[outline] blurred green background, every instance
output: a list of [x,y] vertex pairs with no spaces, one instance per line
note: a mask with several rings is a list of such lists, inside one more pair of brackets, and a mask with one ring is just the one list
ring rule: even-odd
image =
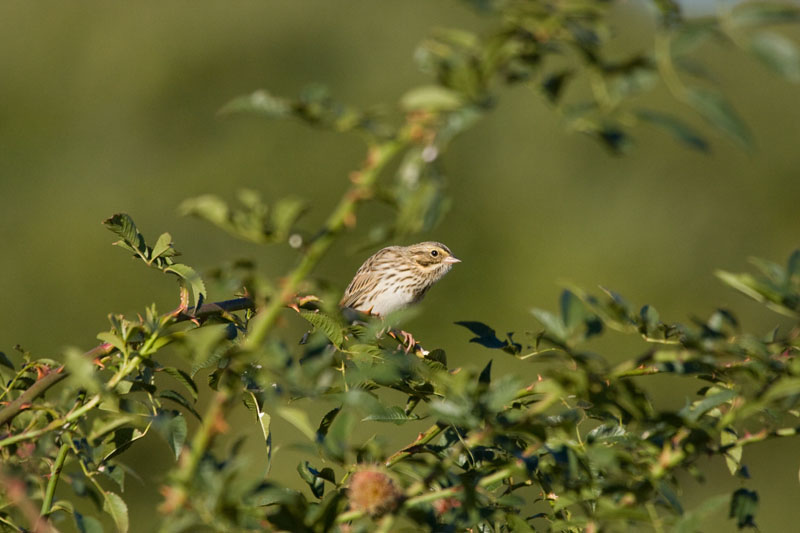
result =
[[[10,0],[0,3],[0,292],[2,299],[0,350],[11,354],[16,343],[40,357],[59,357],[64,345],[92,348],[109,312],[134,314],[154,300],[162,311],[177,305],[174,280],[143,269],[109,244],[115,239],[99,223],[115,212],[128,212],[150,240],[169,230],[186,263],[202,270],[239,257],[253,258],[267,274],[279,275],[293,264],[294,251],[239,243],[204,223],[178,216],[176,206],[186,197],[211,192],[233,200],[237,188],[256,188],[268,201],[291,193],[307,199],[312,209],[301,225],[309,231],[327,214],[365,153],[359,138],[311,129],[297,124],[240,117],[221,119],[215,114],[230,98],[260,88],[291,97],[312,81],[325,83],[337,99],[363,107],[385,105],[388,111],[408,88],[430,81],[414,66],[413,49],[437,25],[480,30],[490,23],[459,2],[414,0],[274,2],[30,2]],[[427,296],[421,313],[406,327],[427,346],[446,348],[451,365],[483,365],[492,356],[496,373],[519,370],[519,365],[472,343],[456,320],[482,320],[501,331],[537,331],[530,307],[555,308],[563,283],[614,288],[636,304],[652,303],[669,322],[706,316],[717,307],[734,308],[747,331],[765,332],[780,321],[715,281],[713,269],[743,270],[748,256],[760,256],[781,262],[800,244],[800,149],[800,89],[772,75],[747,55],[733,49],[709,47],[700,50],[721,86],[754,131],[757,147],[750,153],[713,134],[710,155],[689,151],[658,131],[639,128],[637,147],[627,157],[612,157],[592,139],[571,133],[537,93],[523,87],[500,91],[499,107],[459,139],[444,156],[453,208],[437,230],[418,238],[444,241],[464,261]],[[763,531],[786,531],[800,519],[797,440],[756,445],[744,452],[753,479],[747,484],[763,497],[757,521]],[[166,446],[154,436],[127,454],[143,482],[129,480],[125,496],[131,506],[133,531],[148,531],[159,496],[153,485],[170,462]],[[316,273],[343,289],[368,252],[353,253],[373,222],[392,213],[370,208],[356,231],[326,257]],[[652,20],[638,2],[622,2],[617,14],[619,50],[648,49]],[[702,496],[731,492],[740,485],[719,462],[702,465],[709,477],[705,485],[688,480],[684,500],[689,508]],[[681,407],[694,391],[653,379],[655,397],[662,407]],[[639,350],[612,336],[602,344],[604,354],[620,358],[636,356]],[[704,124],[665,94],[657,92],[644,101]],[[264,463],[256,425],[244,409],[234,423],[253,431],[253,464]],[[281,460],[272,475],[298,481],[292,461]],[[276,441],[290,443],[297,431],[276,421]],[[706,531],[731,531],[734,523],[720,520]]]

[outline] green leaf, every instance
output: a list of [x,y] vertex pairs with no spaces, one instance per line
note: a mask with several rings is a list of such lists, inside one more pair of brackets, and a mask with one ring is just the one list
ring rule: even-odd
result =
[[672,115],[649,110],[638,110],[635,113],[638,118],[662,129],[690,147],[700,151],[707,152],[710,150],[710,146],[704,138],[692,128],[684,122]]
[[307,413],[299,409],[283,406],[276,409],[277,414],[293,425],[303,433],[307,438],[313,442],[316,442],[316,432],[313,428],[309,420]]
[[800,53],[794,43],[790,40],[777,33],[764,31],[755,34],[750,38],[749,46],[752,53],[769,68],[778,74],[793,82],[800,82]]
[[96,518],[89,516],[85,516],[75,510],[74,514],[75,524],[79,533],[103,533],[104,531],[102,525]]
[[293,110],[290,102],[286,100],[272,95],[266,91],[262,90],[258,90],[250,94],[237,97],[230,101],[220,110],[220,114],[247,113],[251,113],[273,118],[281,118],[289,116]]
[[337,348],[341,347],[344,342],[344,334],[341,325],[332,317],[323,313],[319,312],[306,311],[301,309],[299,313],[304,319],[324,333],[328,338]]
[[8,358],[4,352],[0,351],[0,365],[4,366],[12,370],[14,370],[15,369],[13,364],[9,358]]
[[172,450],[177,461],[179,457],[188,433],[186,421],[184,417],[177,411],[168,412],[159,410],[159,414],[155,417],[154,422],[156,428],[165,439]]
[[686,92],[687,102],[693,107],[712,125],[746,148],[752,147],[752,136],[747,126],[727,100],[717,92],[702,88],[689,88]]
[[109,230],[113,232],[122,238],[124,243],[140,253],[144,254],[146,250],[146,246],[143,236],[139,233],[133,220],[129,215],[123,213],[116,214],[103,222]]
[[565,325],[560,318],[545,310],[535,308],[530,311],[534,316],[544,327],[546,332],[556,340],[561,342],[565,342],[567,338],[567,333]]
[[271,428],[270,430],[271,422],[271,416],[263,410],[263,406],[258,401],[255,394],[249,392],[256,407],[256,415],[264,437],[267,454],[267,470],[268,472],[271,466],[272,447]]
[[433,111],[450,111],[459,108],[464,104],[464,100],[461,94],[456,91],[437,85],[428,85],[414,88],[405,93],[400,100],[401,107],[406,111],[414,111],[418,110]]
[[158,239],[152,250],[151,257],[151,261],[161,256],[168,257],[173,256],[177,254],[172,245],[172,236],[168,233],[163,233]]
[[527,521],[522,518],[514,512],[505,514],[506,521],[510,531],[514,533],[535,533],[535,531]]
[[582,324],[586,315],[586,311],[583,302],[569,290],[563,290],[560,299],[561,321],[565,326],[567,331],[572,332]]
[[206,298],[207,292],[204,282],[197,272],[192,268],[184,264],[177,263],[169,266],[163,270],[164,272],[176,274],[180,278],[188,282],[192,290],[195,304],[195,307],[199,307]]
[[323,497],[324,493],[324,482],[317,471],[311,467],[309,461],[305,461],[298,464],[297,470],[301,477],[309,486],[314,496],[319,499]]
[[110,331],[105,331],[97,334],[96,338],[102,342],[107,343],[111,345],[123,353],[125,351],[126,345],[125,341],[118,335]]
[[201,419],[201,417],[192,404],[178,392],[170,389],[159,392],[159,398],[167,399],[175,402],[179,404],[185,408],[199,420]]
[[754,520],[757,511],[759,498],[757,493],[741,487],[732,494],[729,513],[729,518],[735,518],[739,529],[746,527],[757,527]]
[[415,414],[406,414],[404,409],[398,406],[389,406],[381,412],[368,415],[361,419],[364,421],[368,421],[389,422],[400,425],[410,421],[420,420],[419,416]]
[[316,433],[316,437],[318,441],[322,441],[329,431],[330,427],[334,420],[341,410],[342,409],[337,407],[331,410],[324,415],[321,421]]
[[278,241],[283,241],[287,239],[294,224],[306,209],[306,202],[300,199],[292,197],[279,199],[272,208],[271,222],[274,232],[274,239]]
[[197,386],[191,377],[184,371],[174,367],[163,367],[161,370],[175,379],[179,382],[188,390],[191,395],[193,400],[196,402],[198,398],[198,390]]
[[[741,446],[737,446],[728,449],[725,453],[725,461],[731,475],[735,475],[741,468],[741,461],[743,450]],[[726,446],[736,442],[738,440],[738,436],[731,429],[722,431],[720,438],[720,443],[722,446]]]
[[111,515],[117,527],[118,533],[127,533],[129,526],[128,509],[123,499],[115,493],[111,492],[104,492],[104,511]]
[[681,516],[674,528],[674,533],[696,533],[703,530],[703,527],[706,522],[706,518],[715,513],[725,505],[729,497],[726,495],[718,495],[707,500],[702,503],[696,508],[687,512]]
[[96,372],[96,368],[92,361],[83,354],[83,352],[73,348],[68,348],[65,353],[65,366],[70,375],[67,379],[69,383],[78,388],[82,388],[92,393],[99,392],[102,388],[97,378]]

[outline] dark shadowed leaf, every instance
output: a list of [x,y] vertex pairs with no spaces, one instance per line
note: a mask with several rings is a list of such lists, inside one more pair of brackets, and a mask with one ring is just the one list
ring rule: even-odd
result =
[[454,323],[469,329],[475,336],[468,342],[474,342],[482,345],[488,348],[501,349],[507,345],[507,341],[502,341],[497,337],[494,329],[483,323],[475,321],[460,321]]
[[551,103],[555,103],[559,100],[565,89],[569,80],[573,73],[569,70],[564,70],[546,76],[541,83],[541,89]]
[[489,385],[491,382],[491,378],[492,360],[490,360],[481,372],[478,378],[478,383],[485,385]]
[[746,527],[756,527],[755,521],[755,517],[758,507],[758,495],[755,491],[751,491],[745,488],[741,488],[732,493],[729,514],[729,518],[735,518],[739,529]]
[[0,351],[0,365],[4,366],[12,370],[14,370],[14,366],[10,359],[7,357],[5,353]]

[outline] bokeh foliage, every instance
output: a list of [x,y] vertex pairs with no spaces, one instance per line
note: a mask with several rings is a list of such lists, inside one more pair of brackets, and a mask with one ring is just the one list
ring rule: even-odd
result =
[[[335,308],[336,293],[310,273],[343,234],[357,225],[357,209],[374,200],[391,206],[397,217],[365,235],[369,245],[431,229],[447,210],[441,156],[458,133],[474,125],[502,96],[505,85],[525,83],[540,91],[576,130],[590,135],[616,154],[628,148],[641,120],[662,126],[693,148],[707,149],[707,139],[674,115],[629,105],[636,95],[660,79],[675,98],[691,105],[719,131],[746,145],[752,140],[747,127],[720,93],[682,79],[703,71],[686,56],[690,40],[714,38],[748,48],[787,78],[796,77],[797,55],[790,41],[763,28],[798,18],[795,7],[756,3],[738,7],[715,19],[684,21],[672,3],[656,3],[658,28],[652,52],[611,60],[605,56],[609,2],[565,2],[557,6],[514,1],[476,3],[497,24],[482,36],[458,30],[438,31],[416,54],[434,82],[404,93],[400,121],[342,104],[316,86],[292,100],[261,91],[231,101],[223,113],[253,112],[340,132],[355,132],[365,139],[368,153],[361,168],[350,174],[350,187],[317,232],[303,226],[303,202],[290,198],[267,205],[251,191],[240,194],[242,208],[230,207],[218,197],[205,196],[186,201],[182,208],[245,240],[297,249],[299,263],[282,279],[265,279],[242,262],[221,269],[212,276],[244,291],[237,300],[203,306],[207,289],[194,269],[177,262],[169,233],[149,245],[128,216],[115,214],[106,224],[122,239],[118,244],[147,265],[179,277],[181,288],[176,310],[161,315],[153,305],[136,319],[111,315],[111,329],[97,336],[104,343],[86,354],[70,350],[62,363],[21,353],[22,367],[4,358],[9,431],[3,439],[6,525],[49,528],[37,515],[60,519],[71,514],[79,531],[98,531],[102,524],[91,515],[102,509],[123,532],[131,526],[122,492],[126,479],[123,453],[152,430],[162,434],[178,460],[162,488],[163,530],[248,530],[268,528],[321,531],[343,526],[361,530],[409,528],[507,530],[623,529],[632,526],[696,530],[704,514],[724,504],[739,527],[753,524],[758,495],[744,486],[687,513],[678,495],[681,472],[702,476],[696,465],[704,456],[724,456],[732,474],[747,479],[741,452],[750,443],[792,435],[797,399],[797,328],[754,335],[743,333],[731,311],[721,310],[694,324],[664,323],[653,307],[634,308],[612,290],[599,297],[574,289],[563,293],[558,314],[534,310],[543,330],[524,341],[499,338],[489,325],[463,321],[478,343],[542,367],[535,381],[525,381],[523,372],[498,376],[489,363],[482,370],[449,368],[444,349],[407,356],[380,335],[384,323],[346,325]],[[268,459],[278,437],[271,429],[272,417],[284,418],[308,438],[308,459],[297,467],[310,492],[298,491],[269,476],[253,484],[244,474],[254,467],[235,438],[212,447],[221,436],[236,437],[225,418],[241,399],[252,410],[263,433]],[[799,263],[795,253],[785,267],[760,260],[763,277],[719,273],[725,283],[795,319],[797,315]],[[658,374],[703,382],[692,403],[675,412],[654,407],[640,378]],[[379,439],[354,440],[353,429],[365,422],[412,423],[422,418],[433,424],[405,448],[390,450]],[[610,329],[642,337],[641,357],[620,363],[588,351],[583,344]],[[316,331],[299,349],[279,332],[288,305]],[[69,498],[54,499],[58,483],[68,482],[76,495],[94,502],[88,513]],[[182,369],[159,361],[165,346],[179,346],[186,355]],[[201,388],[197,373],[207,374],[212,393],[201,415],[195,407]],[[332,406],[319,421],[301,407],[303,398]],[[43,391],[68,376],[63,387],[43,398]],[[185,415],[201,421],[190,435]]]

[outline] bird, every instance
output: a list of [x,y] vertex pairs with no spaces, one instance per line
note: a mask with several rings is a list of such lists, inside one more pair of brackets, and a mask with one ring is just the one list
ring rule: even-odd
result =
[[[346,290],[339,304],[340,308],[347,308],[368,314],[383,317],[395,311],[419,302],[433,285],[449,272],[454,264],[461,262],[446,245],[438,242],[427,241],[407,246],[390,246],[380,250],[368,258],[360,267]],[[403,331],[401,333],[409,351],[417,344],[411,335]]]

